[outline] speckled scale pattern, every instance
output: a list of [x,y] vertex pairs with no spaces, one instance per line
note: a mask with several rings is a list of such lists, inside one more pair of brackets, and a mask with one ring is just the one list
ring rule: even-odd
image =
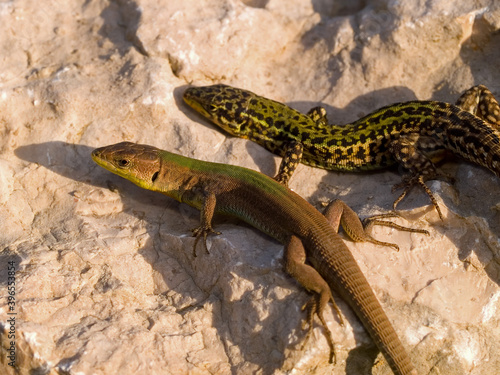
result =
[[305,115],[281,103],[257,95],[251,92],[224,85],[215,85],[204,87],[193,87],[186,90],[184,97],[186,102],[216,124],[233,135],[255,141],[274,153],[283,156],[290,142],[301,142],[304,146],[302,162],[311,166],[340,171],[359,171],[379,169],[395,164],[398,160],[391,151],[391,145],[401,137],[413,134],[423,137],[435,138],[434,149],[446,149],[470,161],[492,170],[496,175],[500,177],[500,109],[492,94],[483,86],[475,86],[463,94],[456,106],[448,103],[433,101],[413,101],[393,104],[382,108],[352,123],[344,125],[328,125],[324,109],[317,107],[310,111],[309,115]]
[[394,201],[394,208],[416,184],[426,192],[441,218],[442,214],[436,199],[429,188],[425,185],[425,181],[442,177],[434,165],[434,159],[442,158],[446,150],[476,164],[487,168],[500,177],[500,106],[490,91],[484,85],[475,86],[463,93],[456,105],[435,101],[412,101],[393,104],[379,109],[352,123],[344,125],[328,125],[325,108],[315,107],[305,115],[281,103],[257,95],[251,92],[224,85],[188,88],[184,94],[185,102],[230,134],[257,142],[270,151],[284,157],[277,180],[283,182],[289,181],[299,159],[290,160],[288,149],[302,144],[302,163],[325,169],[352,172],[382,169],[398,163],[410,172],[396,188],[404,188],[403,193]]

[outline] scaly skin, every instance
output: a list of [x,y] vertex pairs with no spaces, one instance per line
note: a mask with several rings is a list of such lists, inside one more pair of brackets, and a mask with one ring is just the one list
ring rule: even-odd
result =
[[[354,172],[381,169],[398,163],[411,172],[398,187],[405,187],[405,192],[396,200],[395,206],[415,184],[426,190],[441,217],[441,212],[432,194],[423,182],[440,176],[429,156],[441,158],[440,152],[447,150],[471,162],[487,168],[500,177],[500,106],[485,86],[476,86],[467,91],[455,105],[434,101],[414,101],[399,103],[384,107],[352,123],[344,125],[328,125],[324,108],[316,107],[305,115],[281,103],[257,95],[248,91],[224,85],[188,88],[184,94],[185,102],[214,123],[233,135],[255,141],[273,153],[284,156],[289,148],[299,144],[303,147],[302,163],[331,170]],[[285,174],[293,174],[294,167],[292,162]],[[285,159],[284,164],[291,162]]]
[[[395,374],[415,375],[416,371],[387,317],[351,253],[337,233],[339,222],[346,226],[355,239],[377,242],[365,233],[355,213],[338,200],[329,206],[324,216],[298,195],[271,178],[255,171],[240,167],[194,160],[149,146],[125,142],[93,150],[92,159],[102,167],[129,180],[143,188],[160,192],[201,210],[201,224],[194,232],[197,240],[214,232],[210,223],[214,214],[231,215],[241,219],[285,244],[285,269],[306,288],[315,294],[307,305],[309,309],[308,318],[309,327],[308,338],[311,331],[314,314],[319,317],[325,328],[329,344],[333,346],[330,332],[322,316],[323,309],[330,299],[333,303],[330,287],[336,290],[351,306],[383,354]],[[311,261],[312,267],[305,263],[306,258]]]

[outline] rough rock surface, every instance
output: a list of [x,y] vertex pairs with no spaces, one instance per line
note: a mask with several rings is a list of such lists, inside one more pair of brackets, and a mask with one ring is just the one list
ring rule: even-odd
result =
[[[0,372],[7,374],[288,374],[388,374],[392,373],[347,305],[338,301],[347,323],[343,328],[329,308],[326,316],[336,341],[337,365],[328,364],[328,346],[320,326],[302,351],[301,306],[309,296],[283,270],[281,245],[237,221],[218,219],[215,227],[224,234],[211,238],[211,253],[193,258],[190,229],[197,225],[199,213],[158,194],[144,191],[94,165],[90,158],[91,149],[124,140],[150,144],[191,157],[249,167],[273,175],[279,160],[253,143],[228,137],[188,109],[180,99],[185,86],[221,82],[248,89],[305,111],[319,104],[326,106],[331,122],[345,123],[388,103],[419,98],[454,102],[463,90],[482,82],[500,98],[500,8],[497,1],[452,2],[444,0],[411,2],[298,0],[74,1],[13,0],[0,2],[0,305],[1,341]],[[454,184],[436,181],[428,183],[444,210],[445,220],[441,222],[422,191],[414,191],[400,206],[407,220],[400,223],[430,230],[429,237],[376,228],[375,237],[400,244],[400,251],[347,241],[421,374],[498,374],[500,363],[500,180],[484,169],[454,159],[442,167],[457,178]],[[362,216],[389,210],[395,197],[390,187],[401,180],[397,170],[366,174],[341,174],[300,166],[292,181],[292,188],[319,208],[323,202],[339,196]],[[8,315],[8,263],[15,265],[15,315]],[[9,366],[9,334],[15,328],[15,367]],[[7,320],[16,317],[14,328]]]

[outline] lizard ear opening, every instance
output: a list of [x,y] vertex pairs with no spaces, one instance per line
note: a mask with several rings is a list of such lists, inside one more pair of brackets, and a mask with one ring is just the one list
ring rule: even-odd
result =
[[158,177],[159,173],[159,171],[157,171],[153,174],[152,179],[153,184]]

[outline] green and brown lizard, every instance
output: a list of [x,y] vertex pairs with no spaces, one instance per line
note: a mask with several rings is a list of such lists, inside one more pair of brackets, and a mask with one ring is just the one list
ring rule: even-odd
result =
[[257,95],[248,91],[224,85],[214,85],[205,87],[191,87],[184,92],[184,99],[186,103],[214,123],[233,135],[255,141],[270,151],[284,157],[277,178],[286,184],[299,161],[312,166],[332,170],[353,172],[375,170],[398,164],[411,172],[394,189],[404,187],[404,192],[394,201],[394,209],[414,185],[422,187],[426,191],[442,219],[442,214],[435,198],[424,182],[442,176],[437,170],[433,161],[441,159],[444,151],[448,151],[478,165],[485,167],[500,177],[500,107],[490,91],[483,85],[473,87],[465,92],[455,105],[436,101],[410,101],[386,106],[352,123],[344,125],[329,125],[324,108],[315,107],[305,115],[281,103]]
[[[311,205],[284,185],[261,173],[241,167],[201,161],[185,157],[150,146],[124,142],[96,149],[92,153],[92,158],[100,166],[146,189],[162,193],[201,210],[201,224],[193,232],[196,237],[194,250],[199,239],[206,239],[208,234],[213,233],[212,220],[214,214],[230,215],[238,218],[280,241],[285,245],[285,270],[314,295],[308,303],[307,321],[310,326],[306,338],[311,334],[314,315],[318,316],[325,329],[327,338],[331,348],[331,361],[334,357],[333,341],[323,316],[323,308],[331,301],[340,317],[340,313],[332,298],[331,289],[339,293],[355,312],[383,354],[394,373],[400,375],[413,375],[417,373],[395,331],[351,253],[337,232],[340,224],[353,239],[381,244],[365,232],[356,214],[341,201],[334,201],[327,207],[324,217]],[[410,231],[426,232],[412,229],[405,229]],[[387,223],[376,220],[375,224]]]

